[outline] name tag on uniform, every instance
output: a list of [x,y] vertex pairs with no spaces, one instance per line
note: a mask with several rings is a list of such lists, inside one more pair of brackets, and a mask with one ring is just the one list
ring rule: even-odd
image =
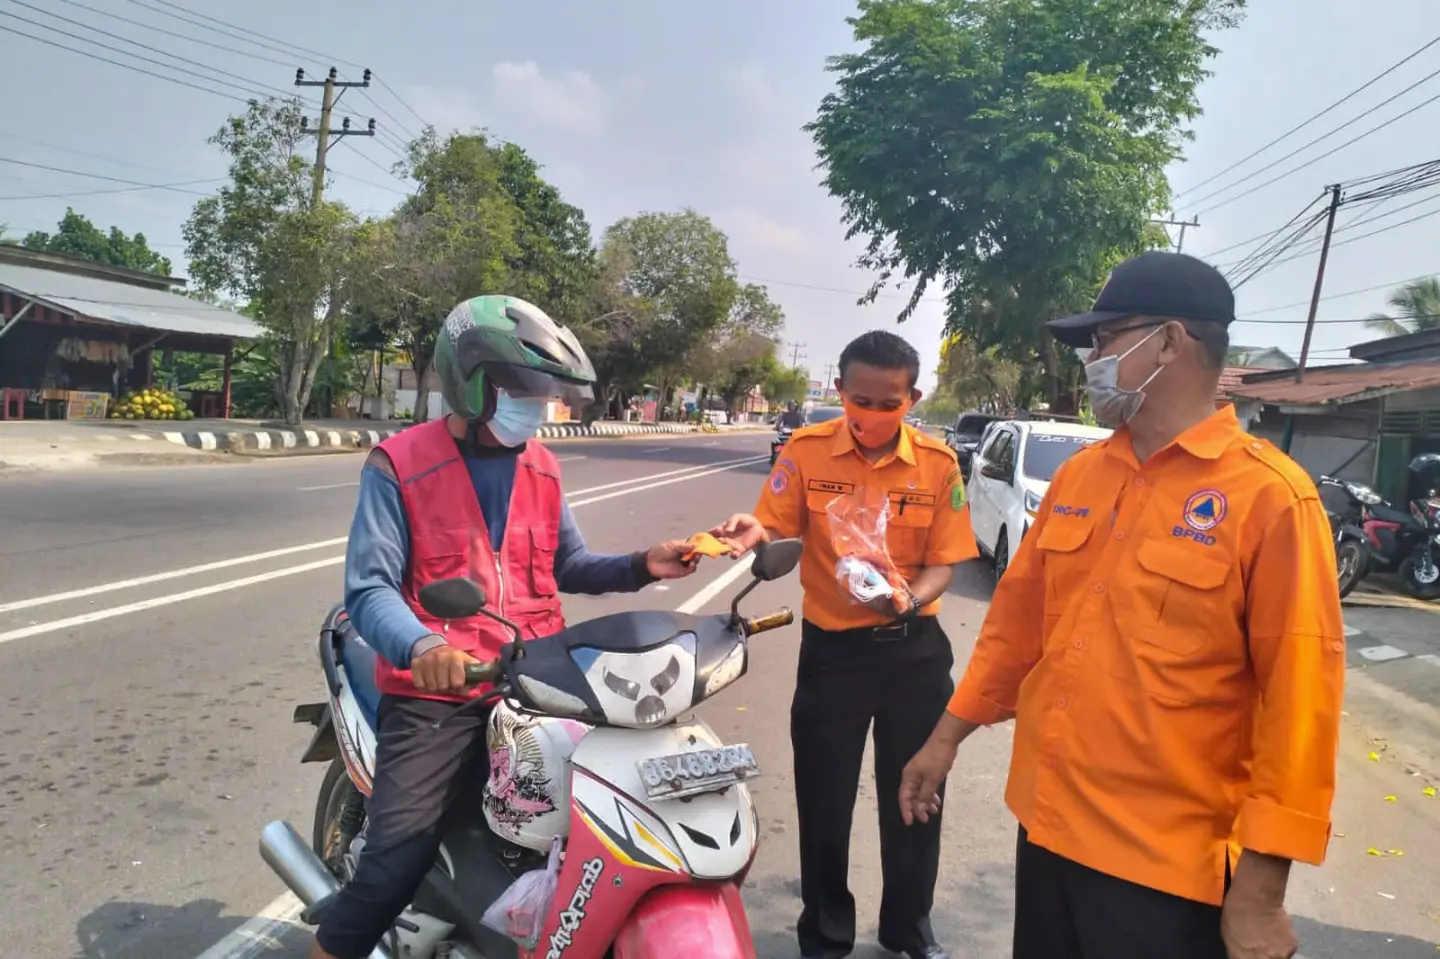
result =
[[853,483],[827,480],[812,479],[807,482],[807,490],[813,492],[840,494],[848,494],[853,492],[855,488]]

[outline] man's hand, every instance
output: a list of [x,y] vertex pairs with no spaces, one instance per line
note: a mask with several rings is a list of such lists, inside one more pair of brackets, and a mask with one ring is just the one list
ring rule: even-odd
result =
[[1231,886],[1222,907],[1221,932],[1229,959],[1291,959],[1298,952],[1298,940],[1283,904],[1289,868],[1289,862],[1246,850],[1236,865]]
[[428,650],[413,659],[411,664],[412,680],[417,690],[425,693],[443,695],[460,695],[466,690],[466,664],[478,661],[473,657],[449,645],[441,645]]
[[671,540],[653,546],[646,552],[646,566],[650,574],[657,579],[676,579],[685,577],[695,572],[697,565],[694,561],[687,562],[685,558],[691,551],[689,543],[684,540]]
[[958,745],[933,735],[903,769],[899,794],[900,811],[905,824],[910,825],[917,821],[925,823],[940,810],[939,788],[954,764]]
[[707,532],[730,545],[732,549],[732,555],[738,558],[768,539],[768,534],[763,524],[753,515],[742,513],[731,515],[727,520]]

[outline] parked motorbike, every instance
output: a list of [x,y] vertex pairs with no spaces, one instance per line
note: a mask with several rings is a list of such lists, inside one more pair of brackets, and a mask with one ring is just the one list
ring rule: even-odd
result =
[[1366,486],[1321,477],[1321,485],[1340,485],[1350,495],[1350,505],[1341,512],[1342,522],[1348,526],[1359,524],[1369,550],[1368,565],[1370,570],[1397,573],[1405,589],[1413,596],[1427,600],[1440,599],[1440,495],[1440,454],[1426,453],[1413,458],[1407,469],[1411,499],[1404,510],[1395,507]]
[[779,458],[780,452],[789,440],[794,428],[784,424],[778,424],[776,428],[776,436],[771,440],[769,465],[773,467]]
[[1335,545],[1339,592],[1341,598],[1348,596],[1368,574],[1371,563],[1371,549],[1363,526],[1365,505],[1383,502],[1369,487],[1327,476],[1321,476],[1318,485],[1323,491],[1328,488],[1337,492],[1344,505],[1336,509],[1327,509]]
[[[420,602],[431,615],[446,620],[484,615],[506,626],[514,637],[495,661],[470,665],[466,680],[495,686],[460,709],[468,713],[492,707],[491,736],[498,722],[516,736],[510,756],[557,772],[538,793],[534,776],[519,793],[494,787],[495,777],[465,786],[446,825],[439,855],[420,892],[371,959],[668,959],[686,955],[720,959],[754,959],[756,954],[739,891],[757,850],[758,818],[746,784],[760,772],[748,744],[724,744],[705,722],[683,715],[746,675],[749,637],[793,623],[789,608],[751,620],[739,615],[739,604],[759,583],[788,575],[800,558],[799,540],[779,540],[757,550],[750,583],[735,599],[728,614],[699,617],[670,611],[625,611],[576,624],[553,636],[523,641],[519,628],[487,606],[483,589],[470,579],[439,580],[421,589]],[[373,783],[376,721],[375,654],[358,635],[342,607],[335,608],[320,633],[319,652],[329,700],[296,708],[293,720],[316,727],[301,762],[328,762],[309,845],[283,820],[266,825],[260,840],[261,857],[305,905],[302,920],[315,925],[353,871],[366,839],[365,803]],[[555,843],[561,843],[557,881],[537,939],[521,945],[481,922],[487,910],[525,873],[544,868]],[[500,834],[516,812],[532,813],[539,805],[555,813],[527,821],[552,828]]]

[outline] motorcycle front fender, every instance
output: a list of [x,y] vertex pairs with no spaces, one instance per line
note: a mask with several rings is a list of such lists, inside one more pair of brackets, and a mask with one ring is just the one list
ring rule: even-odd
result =
[[1346,525],[1341,528],[1337,537],[1337,541],[1352,540],[1356,541],[1369,550],[1369,544],[1364,532],[1361,528],[1353,525]]
[[613,943],[613,959],[674,959],[685,956],[712,959],[757,959],[752,935],[737,886],[730,882],[698,885],[680,884],[656,887],[643,898],[621,928]]

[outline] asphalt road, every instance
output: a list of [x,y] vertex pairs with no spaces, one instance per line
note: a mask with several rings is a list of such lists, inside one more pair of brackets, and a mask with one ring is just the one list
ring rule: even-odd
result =
[[[292,706],[321,697],[313,644],[320,621],[339,594],[343,545],[361,460],[352,454],[208,466],[0,475],[0,862],[0,924],[9,954],[62,959],[302,958],[304,935],[294,927],[249,943],[235,933],[258,927],[251,917],[284,913],[283,891],[255,853],[258,831],[268,819],[287,818],[308,833],[320,769],[297,764],[308,733],[290,722]],[[1353,671],[1330,863],[1295,871],[1290,900],[1308,959],[1417,959],[1436,955],[1440,801],[1422,793],[1435,770],[1440,712],[1369,675],[1375,664],[1362,660]],[[593,549],[620,551],[696,531],[734,510],[751,508],[764,474],[765,435],[645,438],[556,444],[571,501]],[[767,959],[794,957],[796,852],[786,718],[799,632],[794,628],[756,638],[750,676],[701,710],[723,738],[751,742],[766,774],[754,787],[763,823],[761,850],[745,892],[760,954]],[[1002,726],[967,742],[952,782],[936,927],[955,955],[988,959],[1009,955],[1014,822],[1000,801],[1012,735]],[[708,560],[694,577],[632,597],[567,600],[572,621],[642,603],[671,607],[713,591],[703,610],[720,610],[740,584],[707,591],[729,564]],[[873,791],[866,783],[856,817],[851,880],[862,910],[862,936],[873,937],[879,890]],[[963,567],[942,614],[962,667],[989,597],[990,575],[979,563]],[[747,608],[799,607],[798,583],[792,579],[756,590]],[[856,956],[882,955],[867,945]]]

